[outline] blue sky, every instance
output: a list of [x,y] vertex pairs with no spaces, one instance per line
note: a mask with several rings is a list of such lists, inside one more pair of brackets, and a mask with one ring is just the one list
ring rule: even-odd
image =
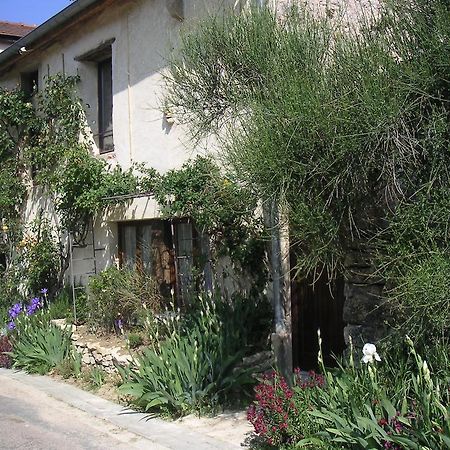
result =
[[22,22],[28,24],[32,24],[39,25],[63,9],[71,3],[69,0],[0,0],[0,21],[3,20],[15,22]]

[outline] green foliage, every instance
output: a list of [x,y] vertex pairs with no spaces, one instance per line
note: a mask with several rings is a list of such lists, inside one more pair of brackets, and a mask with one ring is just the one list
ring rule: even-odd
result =
[[63,329],[51,323],[45,315],[39,314],[31,318],[22,317],[22,320],[17,320],[17,330],[11,337],[13,344],[12,359],[14,368],[21,369],[31,373],[45,374],[57,366],[59,366],[67,359],[71,357],[73,352],[70,333],[67,329]]
[[65,359],[55,367],[55,372],[57,373],[65,379],[73,377],[78,378],[81,373],[81,356],[78,352],[74,352],[73,355]]
[[403,273],[396,278],[397,283],[390,293],[390,304],[393,320],[393,324],[398,326],[399,332],[407,333],[414,337],[434,341],[441,339],[448,335],[449,330],[450,304],[450,260],[448,255],[439,250],[419,258],[416,258],[403,268]]
[[42,288],[52,287],[56,285],[59,271],[59,247],[55,236],[54,231],[46,219],[35,221],[25,235],[21,242],[17,245],[21,256],[21,262],[23,266],[21,269],[27,284],[27,290],[30,295],[37,295]]
[[136,322],[145,309],[152,311],[158,311],[161,306],[161,302],[162,298],[156,283],[149,275],[137,270],[129,269],[119,269],[113,266],[91,278],[89,284],[89,293],[87,302],[89,313],[89,323],[92,328],[102,328],[109,331],[113,328],[116,320],[121,320],[124,324],[129,326]]
[[[362,248],[376,259],[379,269],[375,275],[397,286],[393,293],[394,301],[405,301],[404,309],[418,319],[413,328],[423,328],[423,318],[441,307],[440,318],[449,317],[448,301],[430,292],[431,311],[426,297],[421,300],[410,287],[423,278],[439,280],[438,267],[432,276],[432,260],[427,261],[429,251],[443,255],[448,253],[449,178],[450,94],[448,81],[450,70],[450,4],[443,0],[389,1],[373,15],[371,10],[356,18],[358,25],[346,27],[333,18],[310,13],[295,6],[288,8],[281,18],[267,8],[255,8],[243,14],[206,19],[183,37],[180,51],[169,66],[167,105],[180,121],[188,124],[195,139],[214,134],[219,144],[219,153],[236,180],[260,195],[263,204],[284,203],[288,214],[291,240],[296,253],[298,269],[305,273],[321,268],[345,273],[345,259],[351,249]],[[439,317],[432,326],[441,327]]]
[[37,120],[31,103],[27,102],[23,92],[17,89],[10,91],[0,88],[0,183],[2,187],[0,194],[0,217],[8,220],[16,218],[22,204],[25,193],[25,187],[22,180],[23,165],[19,157],[19,149],[29,145],[32,139],[31,135],[37,126]]
[[167,311],[151,342],[151,347],[144,349],[131,366],[120,370],[124,383],[120,388],[121,392],[130,395],[133,403],[147,411],[160,411],[177,416],[215,406],[219,402],[229,401],[233,394],[252,382],[248,370],[236,366],[244,355],[250,348],[247,327],[250,317],[240,315],[241,308],[234,308],[204,298],[195,308],[184,317],[179,312]]
[[[51,319],[67,319],[68,322],[73,322],[74,318],[72,291],[72,287],[67,286],[53,299],[49,301],[48,310]],[[78,323],[82,323],[86,321],[88,317],[87,297],[84,290],[75,289],[75,294],[76,298],[75,301],[77,320]]]
[[199,156],[188,161],[179,169],[171,170],[164,174],[160,174],[152,169],[145,170],[141,182],[141,190],[152,192],[159,204],[163,206],[163,213],[169,218],[188,217],[192,219],[197,229],[211,238],[214,259],[221,255],[229,255],[235,265],[235,269],[254,276],[255,286],[261,287],[264,283],[266,272],[264,264],[265,249],[264,245],[262,220],[256,212],[257,206],[257,198],[252,191],[231,178],[210,157]]
[[[437,364],[434,368],[417,353],[411,340],[407,338],[406,347],[398,354],[392,351],[392,347],[388,346],[385,354],[381,353],[382,361],[363,364],[350,359],[336,369],[328,370],[322,365],[323,375],[296,373],[293,387],[289,387],[278,374],[267,375],[256,388],[256,400],[248,412],[248,416],[263,444],[284,448],[302,448],[389,449],[441,449],[448,448],[450,441],[449,375],[448,356],[443,358],[444,348],[435,349],[440,355],[441,367]],[[434,363],[440,361],[430,355]]]
[[138,333],[129,333],[127,337],[127,341],[129,349],[135,349],[143,345],[144,341],[142,335]]
[[28,156],[30,161],[38,171],[37,180],[54,194],[56,207],[64,227],[72,231],[82,232],[87,223],[105,205],[104,198],[109,196],[125,194],[137,191],[137,182],[131,170],[124,171],[118,167],[110,170],[105,161],[91,156],[91,142],[86,130],[85,116],[81,100],[76,96],[76,87],[80,77],[58,74],[47,80],[45,88],[39,96],[38,111],[42,118],[42,125],[39,137],[39,148],[31,148]]
[[[32,180],[41,186],[42,195],[52,198],[58,217],[58,223],[61,228],[75,233],[78,239],[83,240],[89,221],[106,205],[104,198],[137,192],[138,182],[131,169],[124,171],[118,167],[112,169],[103,161],[91,155],[92,139],[88,134],[82,102],[76,95],[76,87],[80,77],[61,74],[46,78],[44,89],[33,94],[32,104],[19,89],[11,91],[0,88],[0,181],[2,188],[0,195],[0,218],[5,219],[9,229],[18,220],[25,193]],[[56,250],[49,245],[49,232],[42,232],[43,237],[29,263],[33,269],[30,282],[32,290],[46,286],[56,291],[62,286],[63,273],[67,269],[68,248],[58,244],[57,250],[59,275],[55,278],[53,268]],[[8,252],[8,267],[12,262],[12,253]],[[9,242],[13,247],[19,240]]]
[[92,390],[96,390],[100,389],[105,382],[106,378],[106,373],[101,367],[95,366],[88,369],[83,373],[83,378],[85,382],[89,385]]
[[[379,377],[376,367],[370,366],[357,369],[353,367],[342,377],[340,373],[336,376],[327,375],[327,390],[317,399],[316,409],[311,413],[323,429],[317,434],[321,439],[338,444],[345,444],[347,448],[369,449],[378,448],[390,448],[395,444],[398,448],[413,449],[429,448],[436,450],[450,447],[450,417],[448,381],[442,382],[432,376],[428,365],[415,350],[410,340],[409,342],[411,355],[414,362],[414,370],[405,373],[406,379],[394,380]],[[364,381],[367,387],[366,396],[354,396],[353,385],[358,382],[350,375],[355,374]],[[399,394],[401,391],[401,395],[393,400],[393,393]],[[396,365],[394,373],[400,368]],[[304,443],[309,443],[309,439],[305,439]]]

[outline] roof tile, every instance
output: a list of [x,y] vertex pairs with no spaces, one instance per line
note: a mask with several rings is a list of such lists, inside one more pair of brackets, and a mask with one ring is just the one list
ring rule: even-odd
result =
[[17,23],[6,21],[0,21],[0,36],[10,36],[20,38],[32,31],[37,26],[32,25],[28,25],[21,23]]

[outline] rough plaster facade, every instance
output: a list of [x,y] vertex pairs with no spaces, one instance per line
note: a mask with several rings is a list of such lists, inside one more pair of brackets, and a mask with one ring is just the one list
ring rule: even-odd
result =
[[[161,172],[179,167],[197,152],[187,148],[182,127],[167,121],[162,110],[163,88],[162,72],[171,53],[177,46],[181,27],[190,25],[199,18],[208,14],[215,14],[218,10],[235,6],[235,0],[128,0],[114,2],[93,15],[84,19],[75,26],[67,26],[67,32],[58,32],[45,49],[26,52],[13,68],[0,76],[0,85],[6,88],[15,88],[20,84],[21,74],[39,71],[39,86],[43,86],[47,77],[62,72],[68,75],[79,75],[81,80],[78,86],[78,92],[84,103],[87,123],[93,139],[93,154],[105,159],[113,166],[117,164],[126,169],[133,163],[145,163]],[[114,208],[95,220],[93,244],[74,252],[74,274],[77,283],[86,281],[84,274],[101,271],[117,259],[118,247],[117,221],[121,221],[157,218],[161,215],[157,205],[151,197],[133,199],[125,206]],[[114,151],[100,155],[98,147],[98,104],[97,63],[77,60],[81,56],[109,41],[112,41],[112,70]],[[56,220],[50,201],[36,186],[30,190],[24,216],[25,222],[32,222],[39,210],[45,210],[49,216]],[[95,260],[91,259],[95,248]],[[91,234],[86,241],[92,242]]]

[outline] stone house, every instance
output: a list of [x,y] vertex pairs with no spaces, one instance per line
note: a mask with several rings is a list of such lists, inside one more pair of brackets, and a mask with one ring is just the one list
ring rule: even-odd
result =
[[[58,14],[5,49],[0,55],[0,86],[8,88],[42,86],[46,77],[60,72],[80,76],[79,93],[85,105],[86,119],[92,135],[92,153],[112,164],[128,169],[132,163],[144,163],[162,173],[180,167],[192,154],[184,145],[184,131],[161,106],[163,94],[162,71],[171,52],[176,48],[181,28],[207,14],[214,14],[226,7],[242,8],[249,0],[77,0]],[[198,236],[189,220],[171,222],[163,219],[158,205],[152,197],[132,197],[126,206],[112,210],[96,218],[83,247],[74,247],[71,271],[75,284],[85,284],[90,276],[117,262],[160,265],[161,283],[181,293],[189,281],[194,249],[198,242]],[[339,279],[332,296],[326,280],[313,290],[308,284],[297,285],[289,280],[289,255],[278,259],[281,282],[274,274],[273,279],[280,284],[272,290],[282,292],[281,298],[274,301],[279,318],[284,324],[277,332],[280,338],[278,344],[292,353],[292,338],[294,345],[294,364],[307,361],[303,367],[314,364],[316,349],[310,342],[317,342],[316,329],[321,326],[328,353],[341,351],[344,347],[344,283]],[[31,187],[23,219],[29,223],[42,210],[52,209],[38,187]],[[278,239],[278,252],[286,254],[286,240]],[[352,298],[357,289],[347,285],[347,297]],[[288,366],[292,366],[292,355],[286,355]],[[150,260],[159,254],[159,263]],[[321,1],[313,1],[315,5],[321,6]],[[352,322],[346,316],[345,323]],[[254,0],[258,5],[265,2]]]
[[[180,28],[206,14],[214,14],[219,8],[232,7],[236,1],[211,0],[77,0],[62,11],[8,47],[0,56],[0,85],[6,88],[20,87],[29,91],[44,85],[45,78],[60,72],[70,75],[79,75],[78,93],[83,101],[87,121],[93,140],[92,153],[113,166],[118,165],[127,170],[133,163],[144,163],[162,173],[179,167],[194,153],[187,151],[183,141],[184,131],[162,109],[163,86],[161,73],[170,54],[177,45]],[[190,265],[198,236],[188,220],[173,222],[162,220],[158,204],[150,197],[131,198],[126,207],[111,211],[96,219],[83,247],[74,248],[72,269],[75,284],[85,284],[90,275],[101,271],[118,260],[123,264],[140,262],[144,265],[159,265],[160,281],[170,288],[180,291],[189,280]],[[29,224],[41,210],[51,211],[49,200],[40,192],[39,187],[30,187],[24,220]],[[150,261],[158,254],[159,261]]]

